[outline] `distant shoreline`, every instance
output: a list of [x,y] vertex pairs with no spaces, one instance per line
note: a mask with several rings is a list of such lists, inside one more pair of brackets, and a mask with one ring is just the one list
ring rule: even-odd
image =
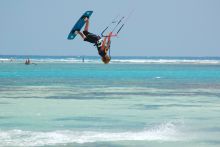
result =
[[[118,64],[202,64],[219,65],[220,63],[220,57],[165,57],[157,56],[159,57],[153,56],[138,56],[113,56],[111,62],[111,63]],[[17,55],[0,55],[0,62],[5,62],[10,63],[8,62],[19,63],[24,63],[27,58],[30,58],[31,62],[34,63],[101,63],[100,57],[96,56],[29,56],[23,55],[25,56]]]
[[[161,56],[153,55],[147,56],[149,55],[144,56],[146,55],[136,56],[131,56],[127,55],[123,56],[114,55],[114,57],[128,57],[135,58],[133,57],[148,58],[220,58],[220,56],[171,56],[173,55],[167,56]],[[59,55],[61,56],[57,55],[16,55],[0,54],[0,58],[1,56],[14,57],[20,57],[18,56],[27,57],[97,57],[99,56],[87,55]]]

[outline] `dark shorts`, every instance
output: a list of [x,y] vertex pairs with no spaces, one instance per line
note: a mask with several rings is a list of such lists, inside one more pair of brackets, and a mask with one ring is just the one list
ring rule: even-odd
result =
[[83,34],[87,37],[83,40],[91,43],[97,44],[97,42],[101,37],[97,35],[91,33],[87,31],[83,31]]

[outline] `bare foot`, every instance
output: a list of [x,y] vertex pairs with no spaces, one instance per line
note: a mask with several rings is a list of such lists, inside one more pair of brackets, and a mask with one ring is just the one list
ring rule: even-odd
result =
[[85,17],[84,20],[86,23],[88,21],[88,17]]
[[79,31],[78,31],[73,32],[77,35],[78,33],[79,35]]

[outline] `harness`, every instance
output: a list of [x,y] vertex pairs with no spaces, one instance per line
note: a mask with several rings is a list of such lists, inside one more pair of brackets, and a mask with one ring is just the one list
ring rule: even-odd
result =
[[[103,57],[102,55],[104,55],[104,54],[100,54],[101,53],[100,52],[104,52],[105,51],[100,51],[101,47],[102,47],[104,42],[102,38],[100,38],[95,45],[97,48],[99,52],[99,54],[100,55]],[[108,54],[111,59],[111,55],[110,52],[111,54],[110,49],[110,45],[108,49]],[[110,43],[111,43],[111,42],[110,41]],[[106,55],[106,52],[105,54]]]

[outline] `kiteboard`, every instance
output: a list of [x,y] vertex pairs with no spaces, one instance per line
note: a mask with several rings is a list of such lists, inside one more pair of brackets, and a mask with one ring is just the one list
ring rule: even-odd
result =
[[76,36],[75,31],[78,31],[76,30],[80,31],[85,24],[84,18],[87,17],[88,17],[88,18],[92,15],[93,11],[86,11],[79,19],[73,27],[70,33],[69,34],[67,39],[71,40],[75,38]]

